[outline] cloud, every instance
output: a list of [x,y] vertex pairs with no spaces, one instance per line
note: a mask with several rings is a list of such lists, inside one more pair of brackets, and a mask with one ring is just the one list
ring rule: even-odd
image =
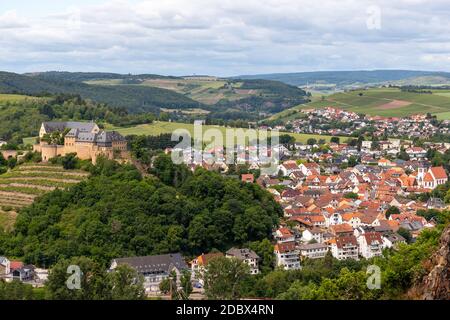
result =
[[[105,2],[96,5],[70,6],[60,12],[44,15],[35,15],[17,10],[0,13],[0,65],[11,71],[25,72],[51,69],[75,71],[91,70],[140,73],[232,75],[254,73],[306,71],[328,69],[334,70],[388,68],[450,70],[449,52],[450,34],[450,9],[445,1],[402,0],[398,1],[344,0],[340,1],[322,0],[249,0],[245,1],[231,0],[212,1],[200,0],[130,1],[122,0]],[[379,28],[368,27],[374,20]]]

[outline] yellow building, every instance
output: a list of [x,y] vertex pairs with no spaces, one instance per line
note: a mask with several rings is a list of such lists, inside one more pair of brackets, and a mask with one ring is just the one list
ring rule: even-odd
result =
[[[76,153],[78,158],[84,160],[91,159],[94,164],[99,156],[103,156],[110,159],[121,158],[128,158],[129,154],[127,151],[127,140],[119,133],[114,131],[108,132],[99,129],[98,125],[92,122],[43,122],[39,133],[40,143],[33,146],[33,151],[41,152],[43,161],[46,162],[50,159],[59,156],[63,156],[70,153]],[[50,144],[42,140],[45,136],[54,132],[58,132],[62,133],[67,132],[64,137],[64,145]]]

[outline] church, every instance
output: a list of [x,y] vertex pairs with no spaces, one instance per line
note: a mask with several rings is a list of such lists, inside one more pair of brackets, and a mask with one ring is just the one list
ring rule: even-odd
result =
[[[64,156],[71,153],[76,153],[78,158],[84,160],[91,159],[94,164],[99,156],[103,156],[109,159],[129,159],[129,153],[127,150],[127,141],[121,134],[115,131],[108,132],[100,129],[94,122],[43,122],[40,129],[39,136],[39,143],[33,146],[33,150],[42,153],[42,162],[47,162],[52,158],[59,156]],[[56,132],[64,135],[64,144],[53,143],[49,143],[47,137]]]

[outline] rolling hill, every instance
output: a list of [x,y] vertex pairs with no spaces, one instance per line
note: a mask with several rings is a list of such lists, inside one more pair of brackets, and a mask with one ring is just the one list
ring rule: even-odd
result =
[[433,89],[429,91],[432,93],[406,92],[396,88],[371,88],[371,89],[342,92],[323,97],[316,101],[289,109],[275,115],[269,118],[271,120],[280,120],[285,121],[296,117],[296,112],[301,109],[310,108],[318,108],[332,106],[363,114],[400,117],[420,113],[431,113],[435,115],[440,119],[450,119],[450,90]]
[[62,93],[67,94],[75,94],[79,95],[84,99],[90,99],[100,103],[106,103],[112,106],[119,107],[123,107],[132,112],[152,112],[159,111],[159,108],[183,109],[190,108],[197,108],[201,106],[200,103],[174,91],[153,87],[128,85],[120,86],[113,86],[91,85],[81,82],[71,81],[56,77],[48,76],[44,74],[25,75],[21,75],[13,73],[0,72],[0,93],[33,95],[54,94]]
[[424,85],[435,84],[450,83],[450,73],[444,72],[422,71],[400,70],[379,70],[367,71],[363,70],[361,71],[328,71],[310,72],[288,73],[261,74],[255,75],[245,75],[234,77],[241,79],[261,79],[278,81],[295,86],[320,85],[333,85],[339,87],[374,84],[393,83],[398,81],[402,81],[403,85],[410,84],[420,84]]
[[234,120],[241,119],[253,120],[259,119],[266,114],[272,114],[302,103],[309,102],[307,93],[301,89],[281,82],[266,80],[237,80],[203,76],[173,77],[150,74],[132,75],[123,75],[114,73],[52,72],[29,73],[22,75],[4,72],[0,72],[0,93],[35,95],[56,94],[75,94],[99,103],[106,103],[111,106],[126,108],[130,112],[158,112],[165,109],[182,111],[199,110],[199,114],[204,115],[210,112],[210,117],[216,119]]

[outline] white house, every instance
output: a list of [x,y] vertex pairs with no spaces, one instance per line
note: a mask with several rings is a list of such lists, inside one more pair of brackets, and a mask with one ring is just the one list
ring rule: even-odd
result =
[[299,246],[300,254],[301,257],[309,258],[311,259],[324,258],[329,250],[327,245],[322,243],[314,243],[312,244],[306,244]]
[[377,256],[381,256],[383,247],[383,241],[380,233],[374,232],[365,232],[358,237],[359,249],[361,256],[367,259]]
[[429,170],[425,172],[425,168],[421,167],[422,168],[418,168],[418,173],[417,177],[418,185],[425,188],[432,189],[436,188],[439,185],[445,184],[448,180],[448,177],[445,170],[442,166],[438,167],[432,167],[428,169]]
[[295,242],[286,242],[284,243],[277,243],[274,247],[274,252],[276,256],[276,266],[282,267],[286,270],[295,270],[301,268],[300,263],[300,258],[298,249],[296,249]]
[[347,235],[345,236],[340,236],[331,241],[331,250],[333,257],[339,260],[351,259],[358,260],[358,243],[356,237],[353,235]]
[[258,265],[259,257],[255,252],[249,249],[245,248],[240,249],[236,248],[232,248],[226,252],[226,257],[230,258],[233,257],[238,259],[244,262],[248,265],[250,266],[250,273],[253,274],[257,274],[259,273],[259,269]]
[[387,233],[382,236],[383,246],[383,248],[389,248],[396,247],[401,243],[406,243],[406,241],[403,237],[396,233]]
[[320,228],[314,227],[311,229],[307,229],[302,232],[302,239],[304,242],[308,242],[312,240],[314,240],[318,243],[322,243],[324,241],[323,237],[324,231],[323,232]]
[[11,273],[11,269],[10,260],[9,260],[5,257],[0,256],[0,277],[8,275]]

